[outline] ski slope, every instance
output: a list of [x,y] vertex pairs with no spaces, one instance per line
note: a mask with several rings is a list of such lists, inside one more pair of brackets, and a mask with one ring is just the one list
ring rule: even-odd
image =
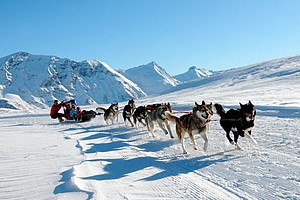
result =
[[[194,151],[186,138],[187,155],[183,155],[177,138],[172,139],[157,128],[155,139],[149,135],[145,127],[136,128],[126,127],[120,115],[119,122],[113,125],[106,125],[102,116],[97,116],[93,121],[85,123],[60,123],[49,118],[47,110],[43,110],[27,112],[4,109],[0,109],[0,139],[1,143],[0,152],[0,199],[144,199],[271,199],[300,199],[300,135],[299,131],[300,123],[300,117],[299,108],[258,106],[258,111],[253,136],[259,144],[253,146],[245,137],[239,140],[244,151],[236,150],[230,145],[225,137],[225,132],[220,128],[217,115],[213,117],[208,135],[209,145],[207,153],[202,151],[203,142],[200,136],[196,138],[200,150]],[[193,102],[183,104],[173,103],[174,110],[179,111],[191,110]],[[145,102],[137,102],[137,105],[145,104]],[[175,136],[174,125],[172,129]]]

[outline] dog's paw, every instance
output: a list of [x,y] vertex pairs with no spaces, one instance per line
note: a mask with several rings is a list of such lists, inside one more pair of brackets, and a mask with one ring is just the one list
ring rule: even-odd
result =
[[235,144],[237,150],[244,150],[237,144]]

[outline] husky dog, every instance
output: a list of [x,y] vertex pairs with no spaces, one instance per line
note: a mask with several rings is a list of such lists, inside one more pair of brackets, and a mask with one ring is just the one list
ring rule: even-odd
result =
[[101,110],[104,111],[104,119],[108,125],[108,120],[110,120],[112,124],[113,124],[115,120],[118,121],[118,116],[119,112],[118,103],[112,103],[108,109],[106,109],[102,107],[97,107],[96,110],[99,111]]
[[[218,104],[213,104],[216,108],[217,112],[220,116],[220,123],[221,127],[225,130],[227,139],[229,140],[229,142],[237,147],[237,149],[241,149],[241,147],[237,144],[239,136],[243,137],[246,135],[250,139],[252,143],[256,144],[256,141],[252,138],[251,134],[251,130],[254,126],[254,122],[256,114],[256,109],[254,105],[253,105],[250,100],[248,103],[244,105],[240,103],[240,109],[231,109],[226,112],[225,111],[222,105]],[[234,140],[232,140],[230,136],[231,131],[234,135]]]
[[127,125],[127,121],[129,121],[132,127],[134,126],[131,120],[131,118],[135,109],[135,103],[133,99],[129,100],[127,105],[124,107],[123,112],[123,117],[125,124],[126,125]]
[[[170,128],[170,126],[165,114],[166,111],[171,111],[171,107],[169,103],[167,104],[162,104],[156,108],[155,106],[155,108],[152,106],[146,106],[147,112],[146,123],[148,131],[152,134],[153,137],[155,137],[153,133],[154,131],[154,123],[155,121],[164,132],[166,134],[170,133],[170,137],[173,138],[175,138],[174,137]],[[152,107],[151,108],[151,109],[148,108]],[[166,129],[167,127],[167,131]]]
[[203,100],[201,105],[200,105],[196,102],[195,101],[195,106],[191,114],[187,114],[180,116],[182,117],[177,117],[174,115],[168,112],[166,114],[167,118],[172,122],[176,123],[176,131],[179,141],[181,144],[183,152],[183,154],[187,154],[187,152],[184,143],[184,139],[185,133],[188,133],[188,135],[192,143],[195,150],[197,150],[198,149],[194,137],[196,134],[200,134],[204,141],[204,146],[203,150],[206,151],[208,146],[208,140],[206,134],[210,120],[211,116],[211,114],[207,106]]
[[138,128],[138,124],[140,123],[144,126],[146,126],[146,124],[141,120],[146,120],[147,114],[146,106],[140,106],[134,111],[133,115],[134,123],[137,128]]

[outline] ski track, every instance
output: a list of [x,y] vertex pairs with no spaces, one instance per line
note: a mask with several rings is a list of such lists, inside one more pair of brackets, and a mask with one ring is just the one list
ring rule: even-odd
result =
[[[160,129],[156,128],[155,138],[151,137],[143,126],[138,129],[125,127],[123,122],[119,122],[113,125],[105,125],[102,115],[87,123],[67,123],[59,124],[53,121],[49,124],[45,123],[48,119],[48,115],[37,115],[33,121],[21,115],[12,116],[0,117],[1,141],[4,147],[0,152],[0,199],[136,199],[269,199],[300,199],[300,151],[299,118],[280,118],[272,116],[257,116],[256,125],[252,133],[259,145],[251,145],[246,137],[238,139],[243,151],[236,150],[230,145],[225,137],[225,132],[220,128],[217,116],[213,118],[208,135],[209,144],[207,153],[202,151],[203,141],[200,136],[195,137],[199,148],[196,152],[192,147],[187,137],[185,142],[188,154],[183,156],[181,147],[177,139],[170,139],[169,135],[165,135]],[[8,173],[5,166],[14,170]],[[176,135],[173,124],[171,125],[173,134]],[[42,140],[47,133],[47,141]],[[13,133],[12,137],[4,133]],[[62,154],[62,150],[66,150],[66,155]],[[29,134],[23,141],[24,134]],[[11,144],[15,147],[10,149]]]

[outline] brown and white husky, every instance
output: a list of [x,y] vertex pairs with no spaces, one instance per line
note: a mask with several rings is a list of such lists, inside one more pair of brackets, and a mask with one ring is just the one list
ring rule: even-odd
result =
[[178,117],[169,112],[166,112],[166,115],[167,119],[176,124],[176,132],[184,154],[188,154],[187,153],[184,143],[184,139],[185,133],[187,133],[190,139],[195,150],[199,149],[198,148],[194,137],[196,134],[200,134],[204,141],[204,145],[203,150],[206,151],[208,146],[208,140],[206,134],[206,133],[209,128],[209,124],[211,117],[212,113],[203,100],[201,104],[197,104],[199,103],[195,102],[195,106],[193,109],[192,113],[183,115],[180,117]]

